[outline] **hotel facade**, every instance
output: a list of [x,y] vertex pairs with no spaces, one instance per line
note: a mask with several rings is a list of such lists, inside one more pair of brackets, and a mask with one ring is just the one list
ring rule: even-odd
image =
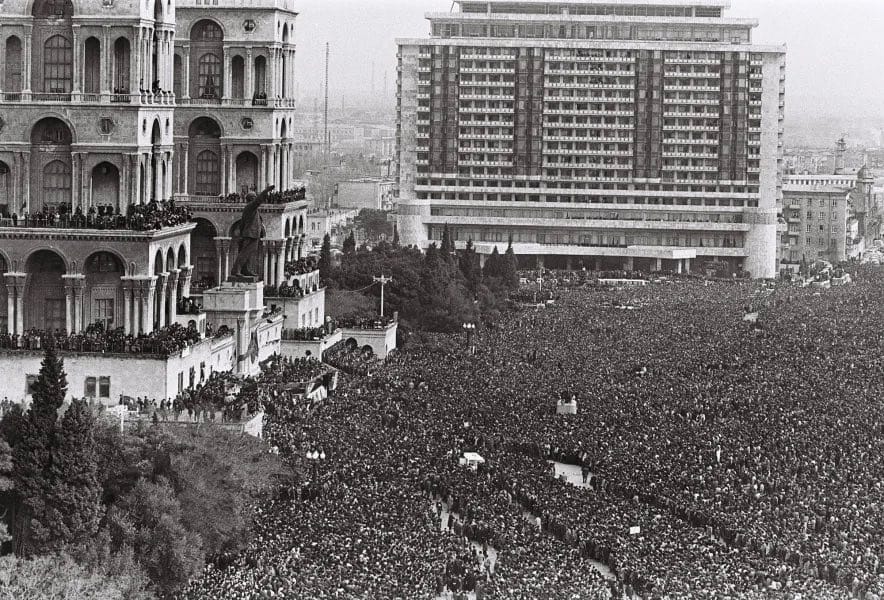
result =
[[399,40],[397,152],[398,227],[401,243],[423,247],[440,240],[446,223],[460,248],[470,239],[481,255],[504,250],[510,239],[523,265],[563,268],[744,272],[761,279],[777,274],[778,216],[782,206],[782,162],[786,48],[751,43],[756,20],[726,17],[729,0],[456,0],[454,12],[429,14],[431,37]]

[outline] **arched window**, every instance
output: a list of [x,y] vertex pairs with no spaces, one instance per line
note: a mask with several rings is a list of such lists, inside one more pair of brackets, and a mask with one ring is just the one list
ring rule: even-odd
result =
[[213,99],[219,97],[221,82],[221,61],[219,57],[212,53],[206,53],[200,57],[199,62],[198,80],[199,86],[198,94],[200,98],[208,98]]
[[19,93],[22,89],[22,49],[21,40],[15,36],[11,36],[6,40],[5,53],[6,69],[4,87],[4,91],[14,93]]
[[89,94],[96,94],[100,93],[101,51],[99,40],[94,37],[91,37],[86,40],[84,47],[84,85],[83,92]]
[[198,154],[196,168],[196,186],[195,191],[197,195],[213,196],[219,194],[220,174],[220,162],[217,154],[210,150],[204,150]]
[[266,86],[265,82],[266,78],[266,60],[264,56],[259,56],[254,59],[254,83],[253,98],[266,98]]
[[43,58],[44,92],[49,93],[66,94],[71,92],[72,84],[73,50],[70,40],[60,35],[54,35],[47,40],[44,46],[44,54]]
[[38,0],[34,4],[32,10],[32,16],[36,18],[49,19],[69,18],[73,16],[73,4],[71,0]]
[[69,164],[59,160],[55,160],[46,165],[43,172],[43,192],[44,206],[58,206],[62,204],[68,204],[71,200],[72,196],[71,189],[71,168]]
[[223,32],[218,24],[209,20],[203,20],[195,25],[191,33],[191,41],[200,42],[212,42],[223,41]]
[[244,59],[238,55],[233,57],[231,62],[232,90],[232,96],[235,98],[244,98],[244,75],[245,71],[244,64]]
[[130,45],[127,38],[122,37],[117,39],[114,45],[114,77],[113,82],[115,94],[130,94]]

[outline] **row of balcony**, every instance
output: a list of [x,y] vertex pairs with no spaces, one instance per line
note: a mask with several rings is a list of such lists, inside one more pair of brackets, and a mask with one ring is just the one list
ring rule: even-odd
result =
[[3,92],[0,96],[1,103],[46,104],[73,103],[78,104],[109,104],[145,106],[180,106],[197,105],[251,107],[294,108],[297,104],[294,98],[251,98],[247,99],[233,98],[177,98],[170,92],[151,93],[147,92],[135,94],[125,93],[104,93],[100,94],[84,93],[7,92]]

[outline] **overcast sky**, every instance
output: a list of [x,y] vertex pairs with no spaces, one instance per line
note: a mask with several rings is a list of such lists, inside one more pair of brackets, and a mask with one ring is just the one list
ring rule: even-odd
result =
[[[731,16],[752,17],[761,20],[753,39],[759,43],[784,43],[788,44],[787,65],[787,110],[790,117],[809,116],[876,117],[884,122],[884,0],[732,0]],[[395,89],[396,37],[426,37],[430,29],[423,13],[450,11],[451,0],[298,0],[297,69],[300,92],[306,95],[318,93],[322,81],[325,41],[331,44],[330,87],[333,105],[340,106],[341,96],[355,97],[372,89],[372,62],[375,66],[375,88],[380,94],[386,70],[390,94]]]

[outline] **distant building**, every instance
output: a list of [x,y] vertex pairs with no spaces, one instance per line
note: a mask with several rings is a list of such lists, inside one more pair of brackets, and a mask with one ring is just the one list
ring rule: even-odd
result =
[[393,195],[394,181],[385,179],[368,177],[338,182],[334,205],[340,208],[391,210],[393,206]]
[[729,0],[454,0],[460,11],[429,13],[431,37],[399,40],[398,119],[398,225],[402,244],[423,246],[440,241],[447,223],[460,248],[471,238],[480,255],[503,249],[510,237],[521,261],[557,267],[619,268],[649,270],[702,270],[711,263],[734,273],[742,268],[755,277],[773,277],[777,271],[777,211],[781,197],[782,149],[785,91],[785,47],[752,44],[752,31],[758,21],[726,16]]
[[358,213],[357,209],[313,209],[307,213],[307,244],[314,249],[320,247],[325,235],[329,235],[333,246],[341,246],[345,237],[352,228],[354,220]]
[[801,185],[789,183],[787,178],[783,188],[783,215],[787,223],[787,230],[783,235],[782,268],[794,271],[799,270],[802,264],[809,265],[820,258],[835,264],[847,259],[847,248],[849,202],[851,191],[850,187],[838,187],[830,185]]

